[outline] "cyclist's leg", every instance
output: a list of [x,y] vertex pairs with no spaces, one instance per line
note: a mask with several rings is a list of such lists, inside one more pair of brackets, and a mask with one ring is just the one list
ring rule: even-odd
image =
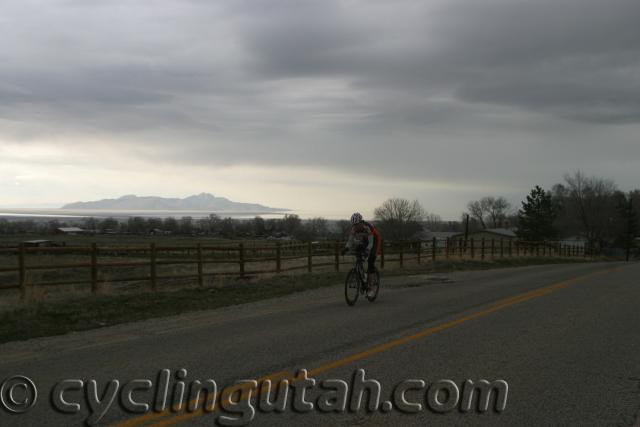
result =
[[377,256],[377,238],[375,241],[374,239],[374,244],[370,253],[369,252],[368,262],[367,287],[371,287],[373,279],[373,274],[375,271],[375,263]]
[[375,263],[377,256],[377,254],[372,249],[372,253],[369,254],[368,261],[368,273],[372,273],[375,272]]
[[378,243],[379,243],[377,238],[375,238],[373,244],[371,251],[369,254],[368,261],[368,273],[372,273],[375,272],[375,262],[377,257]]

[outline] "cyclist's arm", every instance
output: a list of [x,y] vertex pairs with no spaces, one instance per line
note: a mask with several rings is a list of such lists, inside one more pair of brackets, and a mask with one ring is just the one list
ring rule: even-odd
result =
[[349,235],[349,236],[345,245],[345,249],[349,249],[352,246],[354,238],[353,235]]
[[367,251],[367,253],[371,253],[372,247],[373,249],[374,240],[374,236],[372,232],[371,231],[368,235],[368,244],[366,249]]
[[344,247],[344,251],[342,252],[348,252],[353,245],[354,241],[354,235],[353,230],[351,230],[348,237],[347,241]]
[[374,233],[372,227],[367,224],[366,229],[367,227],[367,231],[368,243],[366,248],[367,254],[370,254],[373,247],[374,241]]

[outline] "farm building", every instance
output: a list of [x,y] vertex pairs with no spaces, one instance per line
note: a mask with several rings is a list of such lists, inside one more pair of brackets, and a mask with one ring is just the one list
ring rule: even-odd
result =
[[417,233],[412,236],[411,241],[420,241],[423,248],[430,248],[433,244],[433,239],[436,238],[436,246],[439,248],[445,248],[447,240],[459,234],[458,232],[436,232],[428,230],[424,230]]
[[49,247],[64,246],[64,242],[54,242],[50,240],[29,240],[23,242],[23,246],[26,247]]
[[563,239],[559,241],[560,244],[565,245],[575,246],[580,248],[584,248],[585,247],[587,243],[586,239],[583,238],[578,236],[572,236]]
[[56,234],[75,235],[81,234],[85,234],[87,231],[81,228],[77,227],[60,227],[56,229]]
[[[511,229],[501,228],[495,228],[493,229],[487,229],[468,233],[468,239],[480,240],[484,238],[484,239],[488,241],[492,240],[498,240],[513,241],[517,239],[515,232]],[[455,241],[464,240],[465,238],[465,233],[457,233],[453,236],[451,236],[451,240]]]

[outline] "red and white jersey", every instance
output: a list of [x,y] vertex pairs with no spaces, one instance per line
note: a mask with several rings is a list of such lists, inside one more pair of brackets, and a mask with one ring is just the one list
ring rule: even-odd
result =
[[364,238],[367,242],[367,250],[371,251],[375,243],[376,245],[376,254],[379,254],[381,250],[382,240],[379,230],[372,224],[363,220],[361,223],[352,226],[350,231],[349,240],[347,243],[347,248],[354,244],[354,242]]

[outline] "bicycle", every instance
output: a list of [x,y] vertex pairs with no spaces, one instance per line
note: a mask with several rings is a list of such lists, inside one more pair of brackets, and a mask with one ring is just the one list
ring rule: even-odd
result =
[[355,255],[355,263],[353,268],[347,274],[345,282],[345,298],[348,305],[351,306],[355,305],[360,294],[365,295],[367,299],[371,302],[375,301],[379,292],[380,282],[380,277],[378,269],[374,267],[373,277],[371,287],[367,286],[367,273],[364,266],[364,261],[365,259],[363,251],[358,251]]

